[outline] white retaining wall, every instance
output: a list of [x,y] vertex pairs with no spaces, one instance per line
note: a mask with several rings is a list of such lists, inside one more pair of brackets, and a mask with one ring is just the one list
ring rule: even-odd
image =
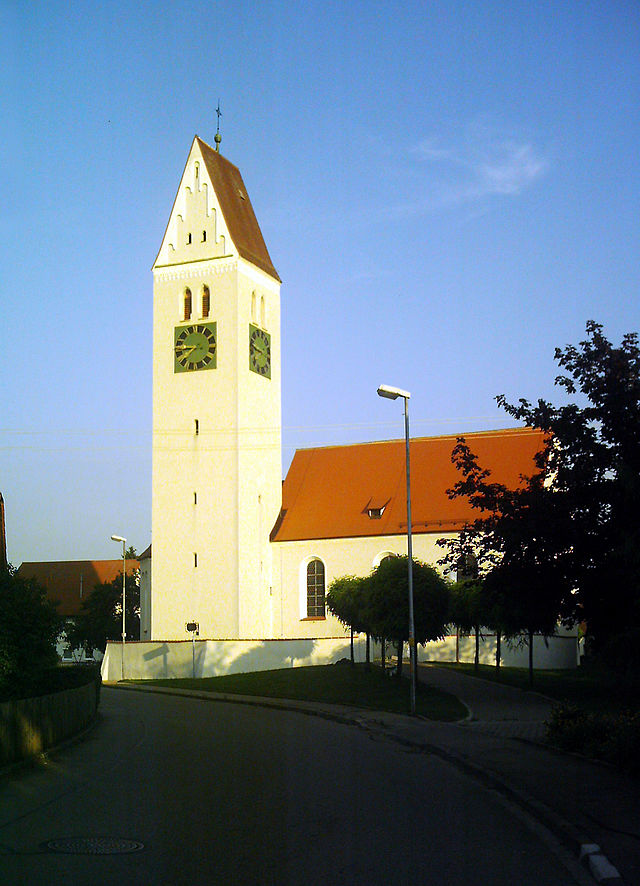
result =
[[[533,667],[540,670],[576,668],[579,664],[578,636],[576,630],[568,631],[560,627],[555,635],[548,638],[538,635],[534,635],[533,656]],[[473,662],[475,658],[475,634],[458,638],[458,656],[456,660],[456,634],[448,636],[442,641],[428,643],[418,647],[418,661]],[[508,667],[520,667],[527,668],[529,664],[528,639],[524,636],[516,643],[508,643],[503,639],[501,643],[501,664]],[[479,647],[480,664],[495,665],[496,649],[496,634],[482,632]]]
[[[201,640],[131,642],[125,644],[124,679],[149,679],[220,676],[225,674],[333,663],[350,655],[350,640],[346,638],[271,640]],[[560,630],[557,635],[546,639],[540,636],[534,637],[534,668],[539,669],[564,669],[576,667],[579,662],[577,634]],[[456,636],[451,634],[443,640],[417,647],[419,661],[456,661]],[[102,680],[110,682],[122,679],[121,643],[109,641],[102,664]],[[525,642],[515,647],[502,641],[501,661],[505,666],[528,667],[528,647]],[[495,664],[496,635],[486,634],[480,642],[480,661],[484,664]],[[473,662],[475,653],[475,640],[473,636],[458,639],[458,661]],[[363,634],[354,640],[356,661],[365,661],[365,639]],[[380,657],[379,647],[372,643],[371,656]],[[395,650],[388,646],[386,655],[395,654]]]
[[[225,674],[333,663],[350,655],[350,639],[345,638],[283,640],[219,640],[167,641],[131,642],[125,644],[124,675],[126,679],[148,679],[221,676]],[[108,641],[101,669],[103,681],[116,681],[122,679],[121,643]],[[356,661],[365,661],[365,641],[363,637],[354,639]]]

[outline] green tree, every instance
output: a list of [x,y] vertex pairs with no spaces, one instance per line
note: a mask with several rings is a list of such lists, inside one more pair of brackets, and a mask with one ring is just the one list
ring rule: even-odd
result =
[[[402,674],[402,646],[409,638],[408,569],[408,557],[386,557],[365,580],[367,606],[366,617],[370,633],[378,639],[388,638],[394,641],[398,648],[398,677]],[[447,583],[434,568],[414,559],[412,563],[415,642],[422,643],[443,638],[448,620],[449,606],[449,589]]]
[[57,663],[56,643],[64,621],[57,611],[56,605],[47,599],[45,590],[32,579],[25,579],[16,575],[12,566],[0,568],[0,681],[21,687],[28,687],[32,679],[41,671]]
[[475,632],[475,652],[474,661],[475,669],[479,671],[479,644],[482,626],[496,633],[495,666],[499,669],[501,662],[501,644],[504,637],[511,639],[508,633],[503,601],[500,596],[485,586],[485,576],[498,561],[493,550],[487,544],[487,539],[481,528],[468,527],[453,538],[439,540],[436,544],[446,549],[446,554],[439,562],[446,574],[456,576],[451,589],[451,603],[450,620],[464,636]]
[[328,608],[344,626],[350,628],[350,647],[351,663],[354,664],[354,632],[366,629],[365,622],[364,579],[354,576],[343,576],[332,581],[327,591],[326,598],[326,604]]
[[484,601],[481,582],[467,579],[455,583],[451,588],[450,622],[455,625],[464,636],[469,636],[473,631],[475,635],[475,645],[474,666],[475,670],[479,671],[479,643],[481,635],[481,626],[487,626],[487,619],[484,609]]
[[480,567],[483,618],[512,638],[522,632],[527,633],[529,645],[529,680],[533,682],[533,639],[536,632],[548,636],[554,632],[564,602],[570,599],[572,587],[568,573],[567,541],[560,529],[559,518],[561,502],[546,482],[546,452],[540,454],[531,477],[522,477],[519,487],[512,489],[491,481],[489,471],[480,467],[476,457],[463,438],[459,438],[451,457],[461,476],[449,493],[450,497],[464,496],[481,515],[464,529],[463,541],[444,542],[449,551],[445,558],[450,567],[458,562],[460,544],[469,544],[477,551]]
[[[97,584],[89,596],[83,601],[81,610],[73,626],[67,631],[67,638],[73,650],[81,647],[90,655],[96,648],[104,653],[107,640],[121,640],[122,634],[122,572],[113,581]],[[125,623],[127,640],[140,640],[140,600],[139,577],[137,572],[126,576],[126,610]]]
[[577,345],[555,350],[555,358],[562,371],[555,383],[577,401],[558,407],[540,399],[535,405],[522,398],[515,406],[502,395],[496,400],[512,417],[549,432],[550,443],[544,455],[553,485],[545,500],[546,516],[552,520],[556,561],[568,580],[563,597],[563,616],[587,621],[589,638],[595,648],[605,654],[625,652],[627,667],[640,665],[636,632],[640,614],[640,386],[640,351],[637,333],[626,334],[617,348],[604,335],[602,326],[590,320],[586,326],[587,338]]

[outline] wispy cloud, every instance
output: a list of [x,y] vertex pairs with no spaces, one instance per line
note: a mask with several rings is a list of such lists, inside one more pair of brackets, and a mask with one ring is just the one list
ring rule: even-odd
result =
[[[410,156],[423,169],[416,174],[418,188],[423,192],[419,202],[423,210],[449,204],[477,202],[495,196],[517,196],[533,186],[548,170],[548,162],[538,148],[529,140],[499,131],[494,127],[476,123],[465,128],[447,138],[427,137],[411,149]],[[405,204],[405,211],[409,209],[409,204]],[[418,201],[412,204],[417,209]]]

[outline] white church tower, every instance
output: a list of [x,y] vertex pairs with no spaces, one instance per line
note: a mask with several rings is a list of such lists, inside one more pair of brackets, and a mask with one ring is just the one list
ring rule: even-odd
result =
[[152,573],[147,635],[156,640],[187,639],[186,622],[198,622],[200,638],[256,638],[273,636],[273,595],[269,537],[281,505],[280,279],[272,264],[239,169],[196,136],[193,142],[161,247],[154,265],[152,547]]

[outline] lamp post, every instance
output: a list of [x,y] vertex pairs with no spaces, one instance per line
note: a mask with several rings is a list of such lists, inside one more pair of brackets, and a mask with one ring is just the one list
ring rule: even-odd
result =
[[409,637],[410,659],[410,707],[411,715],[415,715],[416,711],[417,657],[417,651],[415,641],[414,615],[412,553],[411,502],[410,477],[410,446],[408,404],[410,393],[404,390],[386,385],[380,385],[377,392],[380,397],[394,400],[400,397],[404,400],[405,448],[406,479],[407,515],[408,584],[409,608]]
[[126,539],[117,535],[112,535],[110,539],[122,543],[123,571],[122,607],[122,633],[121,656],[121,679],[124,679],[125,673],[124,664],[126,633],[125,621],[126,588],[126,551],[125,547],[126,543]]

